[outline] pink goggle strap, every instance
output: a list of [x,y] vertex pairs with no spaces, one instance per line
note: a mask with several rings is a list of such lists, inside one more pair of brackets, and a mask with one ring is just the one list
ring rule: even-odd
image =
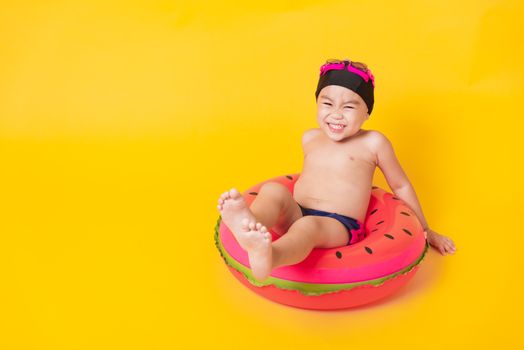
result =
[[372,75],[370,70],[369,70],[366,72],[364,72],[350,65],[348,65],[348,71],[352,72],[359,75],[360,76],[367,82],[371,79],[373,87],[375,87],[374,80],[374,76]]
[[320,67],[320,75],[324,75],[327,71],[334,70],[340,70],[344,69],[345,65],[343,61],[342,63],[336,63],[326,64]]
[[[355,68],[349,64],[348,65],[348,71],[352,72],[360,76],[367,82],[371,79],[373,87],[375,87],[374,78],[374,77],[369,69],[367,73]],[[334,70],[340,70],[344,69],[345,65],[344,61],[341,63],[336,63],[326,64],[320,67],[320,75],[324,75],[327,71]]]

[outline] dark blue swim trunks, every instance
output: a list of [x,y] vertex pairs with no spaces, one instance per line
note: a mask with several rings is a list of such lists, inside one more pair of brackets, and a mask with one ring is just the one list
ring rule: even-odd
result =
[[303,216],[311,215],[316,216],[322,216],[331,217],[337,220],[343,224],[347,229],[349,235],[349,239],[347,245],[354,244],[366,237],[363,223],[350,217],[334,213],[313,209],[303,207],[299,204]]

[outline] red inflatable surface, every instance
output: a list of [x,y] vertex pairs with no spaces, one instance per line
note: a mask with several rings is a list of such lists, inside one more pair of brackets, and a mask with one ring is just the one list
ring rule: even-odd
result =
[[[215,243],[228,267],[235,277],[253,291],[276,302],[296,307],[323,310],[348,308],[369,303],[392,294],[409,281],[418,268],[426,253],[428,246],[422,227],[416,216],[403,201],[391,194],[377,187],[373,187],[364,225],[367,237],[353,245],[326,249],[317,247],[300,263],[274,269],[268,279],[262,282],[256,280],[251,274],[247,252],[243,250],[225,224],[218,220],[215,235]],[[270,181],[278,182],[286,186],[291,192],[300,174],[293,174],[267,180],[246,190],[243,195],[249,205],[254,199],[263,184]],[[270,230],[274,242],[280,236]]]

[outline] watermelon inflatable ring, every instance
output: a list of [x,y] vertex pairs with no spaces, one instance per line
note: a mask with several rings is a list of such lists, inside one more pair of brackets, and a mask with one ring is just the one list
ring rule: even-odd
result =
[[[215,243],[230,272],[243,284],[256,293],[273,301],[298,308],[321,310],[345,309],[370,303],[390,295],[409,282],[418,269],[425,256],[429,246],[421,224],[412,210],[401,199],[373,185],[370,200],[364,224],[366,235],[364,239],[352,245],[333,248],[314,248],[304,260],[296,264],[275,268],[267,279],[261,282],[255,279],[251,272],[247,252],[240,247],[232,233],[219,217],[215,229]],[[292,192],[299,173],[270,179],[254,186],[242,193],[249,207],[263,183],[271,181],[278,182],[286,186]],[[276,233],[269,229],[273,242],[280,237]]]

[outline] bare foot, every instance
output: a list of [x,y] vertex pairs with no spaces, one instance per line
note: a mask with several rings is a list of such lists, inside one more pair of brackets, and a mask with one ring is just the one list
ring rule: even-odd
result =
[[267,230],[267,228],[260,223],[255,223],[255,221],[249,221],[246,219],[243,220],[243,229],[245,229],[246,245],[252,272],[255,278],[260,281],[267,279],[271,272],[272,262],[272,242],[271,235]]
[[247,251],[247,245],[249,240],[246,234],[247,228],[243,229],[242,219],[247,219],[249,222],[257,220],[248,207],[242,195],[234,188],[223,193],[218,200],[218,203],[217,207],[221,213],[222,219],[226,225],[231,231],[242,248]]

